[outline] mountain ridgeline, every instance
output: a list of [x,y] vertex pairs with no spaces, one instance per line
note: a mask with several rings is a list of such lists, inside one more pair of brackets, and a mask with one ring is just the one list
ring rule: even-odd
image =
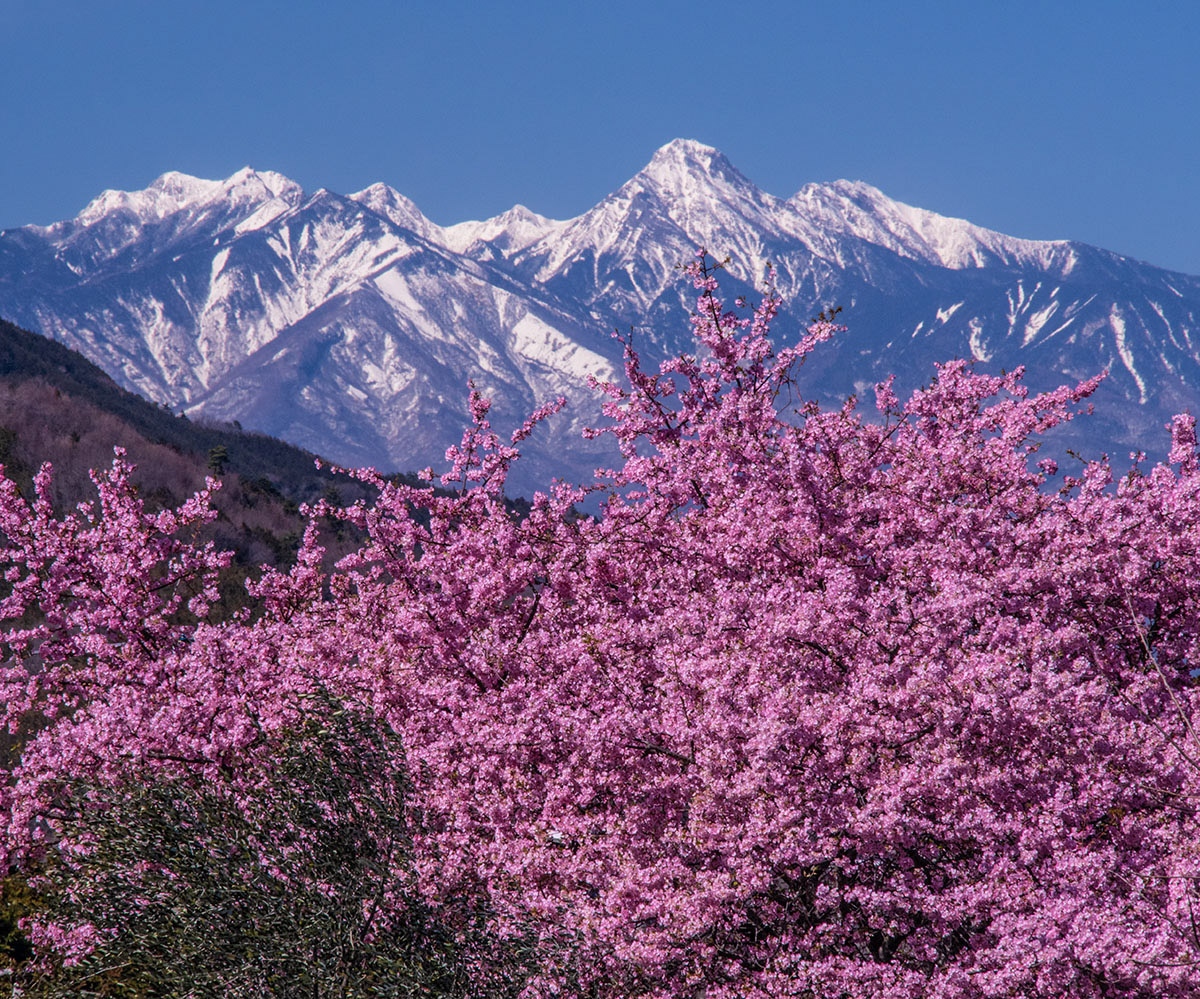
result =
[[1200,393],[1200,280],[1075,242],[1021,240],[894,201],[863,182],[810,183],[786,199],[761,191],[713,147],[677,139],[656,152],[646,168],[577,219],[551,220],[518,206],[491,220],[438,227],[403,195],[380,183],[347,197],[323,189],[309,194],[282,175],[245,169],[220,182],[169,172],[141,192],[105,191],[72,220],[0,232],[0,314],[82,352],[121,384],[191,417],[251,427],[345,462],[395,469],[437,465],[464,425],[468,377],[495,401],[496,424],[506,428],[555,395],[567,396],[567,409],[532,438],[517,490],[544,485],[550,475],[584,476],[612,459],[603,442],[581,440],[580,430],[601,420],[589,376],[610,380],[622,369],[612,329],[630,329],[650,363],[691,346],[687,319],[694,293],[677,269],[700,245],[730,260],[725,295],[753,294],[770,263],[785,306],[775,332],[789,340],[820,310],[837,304],[849,330],[813,354],[803,372],[805,390],[829,402],[863,391],[892,372],[905,390],[928,381],[935,362],[965,356],[989,372],[1025,364],[1033,389],[1110,371],[1096,398],[1099,415],[1066,439],[1085,451],[1164,450],[1169,415],[1195,405]]

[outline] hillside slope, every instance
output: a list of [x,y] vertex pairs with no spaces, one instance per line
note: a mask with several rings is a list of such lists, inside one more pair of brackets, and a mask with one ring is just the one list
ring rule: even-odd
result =
[[[267,436],[187,420],[118,386],[105,373],[77,353],[5,321],[0,321],[0,459],[5,473],[29,493],[33,473],[44,461],[53,464],[54,502],[64,510],[95,496],[88,470],[111,464],[114,446],[122,446],[138,468],[136,480],[147,501],[155,508],[177,504],[204,484],[206,476],[216,474],[223,484],[215,499],[220,516],[207,535],[220,546],[234,552],[237,563],[247,571],[263,565],[289,565],[304,525],[298,506],[325,496],[347,501],[366,493],[358,484],[315,465],[314,455]],[[337,539],[331,536],[331,555],[338,551]]]

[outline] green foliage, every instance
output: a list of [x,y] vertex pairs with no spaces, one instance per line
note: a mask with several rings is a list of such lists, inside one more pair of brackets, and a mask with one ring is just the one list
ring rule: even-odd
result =
[[226,469],[230,461],[228,448],[223,444],[218,444],[209,449],[207,464],[208,470],[217,477],[224,475]]
[[17,483],[25,494],[32,494],[32,471],[25,462],[21,459],[18,448],[18,440],[16,430],[6,426],[0,426],[0,463],[3,467],[5,476]]
[[18,927],[18,921],[37,909],[37,898],[24,879],[16,874],[0,880],[0,968],[10,968],[29,959],[33,955],[28,941]]
[[490,965],[493,997],[516,996],[525,974],[517,957],[501,958],[483,931],[483,913],[460,913],[452,926],[419,899],[408,867],[407,782],[397,737],[372,716],[321,695],[307,701],[300,723],[274,742],[249,779],[251,794],[232,790],[242,780],[208,780],[187,772],[136,772],[119,788],[74,783],[63,789],[73,837],[82,837],[89,849],[47,870],[40,895],[52,922],[64,929],[91,924],[100,931],[101,942],[82,962],[27,972],[21,986],[27,999],[104,996],[213,999],[258,999],[262,997],[467,997],[467,970]]

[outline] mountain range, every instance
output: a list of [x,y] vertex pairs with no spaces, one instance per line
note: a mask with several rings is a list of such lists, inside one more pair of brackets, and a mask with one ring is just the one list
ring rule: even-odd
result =
[[615,378],[622,362],[611,330],[632,328],[638,348],[652,361],[690,347],[687,318],[695,295],[678,268],[700,245],[729,260],[725,296],[753,295],[770,263],[785,306],[775,330],[788,341],[821,309],[839,305],[848,330],[813,354],[804,371],[805,389],[828,401],[861,392],[891,372],[908,389],[930,379],[935,361],[966,356],[986,371],[1025,365],[1032,388],[1047,388],[1109,369],[1093,419],[1070,442],[1095,450],[1164,449],[1166,420],[1200,400],[1200,280],[1080,243],[1018,239],[894,201],[863,182],[809,183],[786,199],[761,191],[717,150],[692,140],[675,140],[658,150],[644,169],[588,211],[570,220],[550,220],[520,205],[489,220],[437,226],[400,192],[380,183],[350,195],[305,190],[285,176],[246,168],[219,182],[168,172],[140,192],[105,191],[72,220],[0,231],[0,315],[82,352],[121,384],[194,419],[240,423],[344,462],[397,470],[436,464],[464,426],[467,378],[495,400],[496,423],[508,428],[555,395],[567,396],[567,409],[534,438],[519,487],[543,484],[550,474],[589,477],[593,465],[610,461],[602,443],[581,440],[580,430],[599,421],[598,402],[586,378]]

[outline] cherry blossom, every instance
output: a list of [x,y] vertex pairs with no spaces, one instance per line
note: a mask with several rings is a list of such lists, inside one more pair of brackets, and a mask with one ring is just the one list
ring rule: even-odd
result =
[[[623,383],[597,385],[622,463],[585,484],[553,483],[518,519],[503,493],[520,445],[562,402],[541,409],[505,443],[489,423],[487,401],[472,390],[472,423],[449,453],[441,490],[394,483],[367,469],[347,473],[378,487],[378,500],[338,511],[319,504],[295,567],[253,585],[262,613],[220,622],[205,619],[222,554],[188,543],[188,528],[206,515],[207,492],[172,513],[146,514],[121,456],[98,480],[99,506],[57,517],[41,495],[28,505],[9,484],[0,489],[6,659],[1,681],[6,723],[43,719],[0,798],[11,863],[23,865],[71,840],[56,798],[66,779],[116,780],[132,761],[232,780],[268,734],[287,726],[295,696],[326,687],[385,718],[405,747],[414,869],[431,904],[486,896],[501,934],[536,927],[550,954],[526,995],[563,995],[568,978],[588,995],[735,998],[799,996],[964,999],[1015,997],[1187,997],[1200,989],[1197,660],[1200,637],[1200,483],[1193,418],[1174,420],[1167,462],[1116,473],[1105,459],[1065,471],[1039,453],[1046,431],[1081,414],[1100,378],[1031,396],[1017,372],[990,377],[952,360],[903,402],[889,381],[876,388],[873,412],[804,400],[795,370],[839,328],[818,320],[789,347],[777,347],[777,297],[726,310],[711,261],[701,253],[687,270],[697,289],[696,351],[648,372],[627,342]],[[316,525],[332,514],[362,529],[363,546],[326,574]]]

